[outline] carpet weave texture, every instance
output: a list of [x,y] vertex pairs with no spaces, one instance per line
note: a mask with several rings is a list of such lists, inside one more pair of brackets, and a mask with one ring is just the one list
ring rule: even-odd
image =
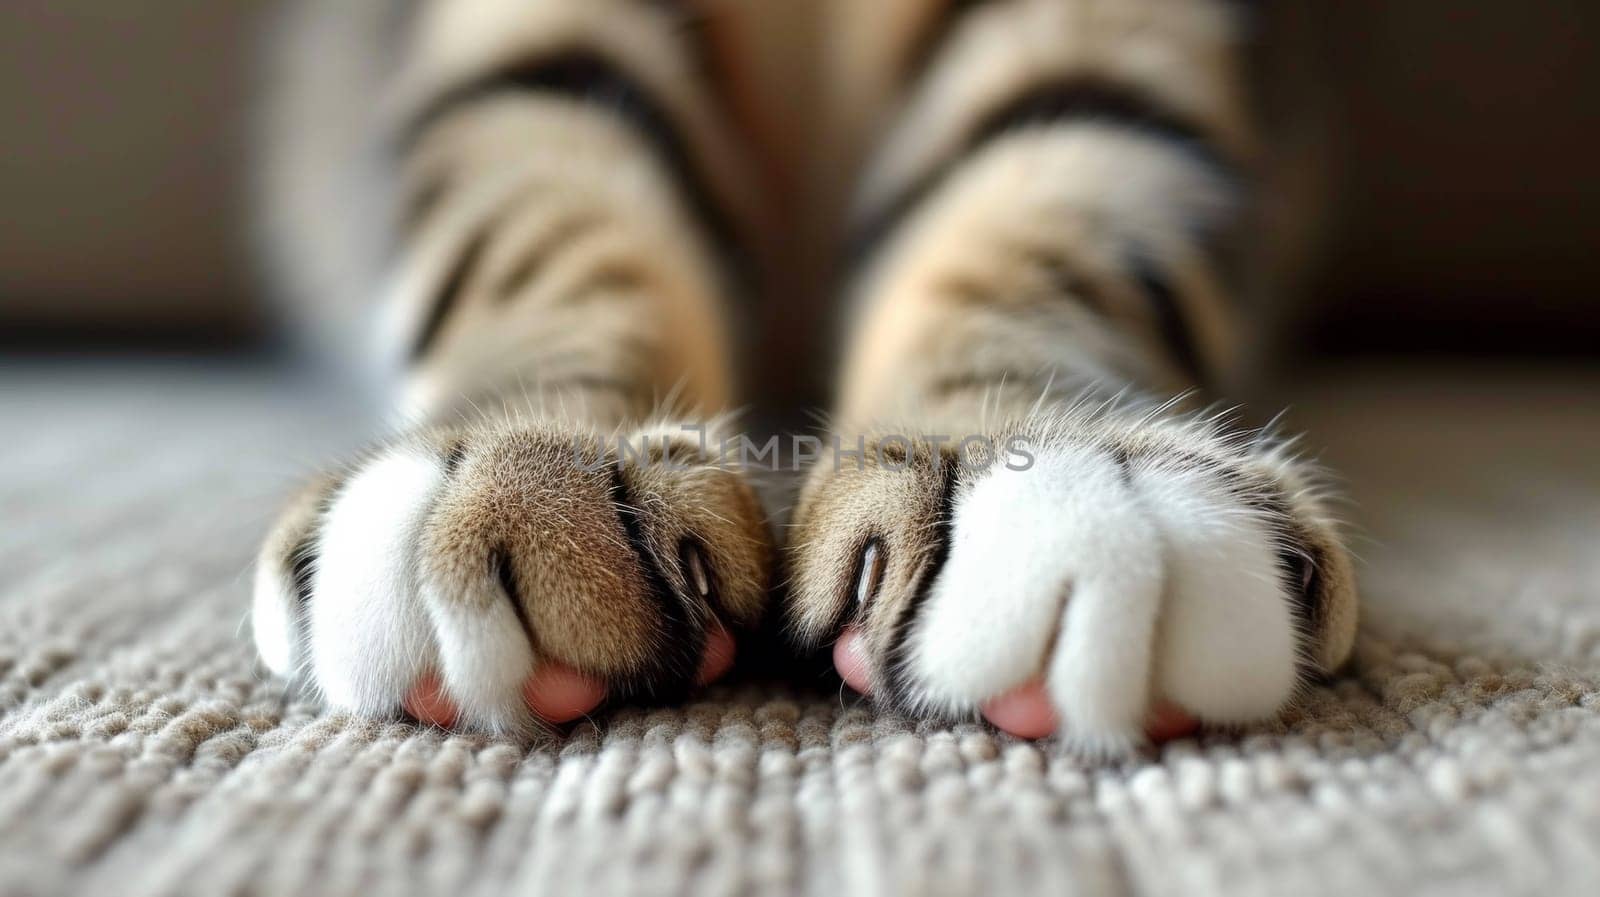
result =
[[636,894],[1239,895],[1591,894],[1600,892],[1600,462],[1600,382],[1591,376],[1502,377],[1481,388],[1438,376],[1349,375],[1310,384],[1294,423],[1309,426],[1355,497],[1368,617],[1352,671],[1312,691],[1281,724],[1181,741],[1115,766],[1087,765],[977,725],[941,726],[883,715],[839,692],[752,681],[714,689],[678,709],[617,709],[580,724],[561,742],[534,746],[326,714],[258,672],[245,619],[253,548],[295,477],[357,444],[367,423],[344,402],[306,398],[309,386],[269,367],[181,365],[90,367],[34,363],[0,368],[0,862],[0,895]]

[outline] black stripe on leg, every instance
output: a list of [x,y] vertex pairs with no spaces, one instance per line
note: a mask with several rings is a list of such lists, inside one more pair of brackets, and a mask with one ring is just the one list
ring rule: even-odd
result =
[[1075,267],[1074,262],[1057,251],[1041,247],[1028,247],[1021,250],[1022,258],[1031,266],[1041,271],[1048,280],[1052,296],[1074,300],[1087,309],[1103,317],[1111,317],[1111,306],[1097,285]]
[[884,694],[891,705],[911,710],[912,687],[908,670],[910,636],[922,609],[949,556],[954,513],[954,502],[959,482],[960,460],[953,452],[938,454],[941,478],[937,498],[937,518],[934,522],[932,540],[928,547],[910,598],[894,621],[881,669],[885,682]]
[[624,695],[665,702],[681,700],[687,696],[706,643],[706,632],[688,613],[687,599],[674,590],[647,538],[631,489],[618,461],[613,460],[610,497],[644,579],[643,590],[655,609],[661,623],[658,643],[652,646],[653,653],[650,665],[627,681],[617,683]]
[[697,72],[709,82],[708,86],[715,87],[719,85],[717,77],[720,73],[710,19],[711,13],[705,8],[706,4],[695,0],[639,0],[643,5],[653,7],[672,17],[671,27],[687,51]]
[[590,213],[579,213],[563,219],[523,249],[516,263],[501,280],[494,290],[495,301],[504,303],[516,296],[536,279],[557,249],[600,227],[605,222],[599,215]]
[[557,304],[574,304],[594,298],[610,298],[620,293],[637,291],[649,281],[649,276],[641,267],[630,261],[617,260],[598,264],[588,271],[562,296],[557,300]]
[[994,0],[946,0],[931,19],[925,23],[914,40],[901,65],[901,78],[905,81],[915,80],[940,52],[958,27],[974,9],[990,4]]
[[1129,248],[1125,256],[1130,275],[1149,305],[1164,346],[1170,357],[1195,384],[1206,385],[1209,381],[1205,367],[1201,360],[1192,330],[1181,306],[1175,290],[1165,272],[1140,248]]
[[[870,212],[853,229],[845,251],[849,267],[858,269],[905,220],[960,167],[992,141],[1025,128],[1079,123],[1090,121],[1129,130],[1182,149],[1198,163],[1230,182],[1239,181],[1239,166],[1212,147],[1212,141],[1204,129],[1139,89],[1093,77],[1082,76],[1042,82],[993,109],[970,128],[955,152],[939,166],[923,174],[881,208]],[[1201,244],[1209,243],[1210,235],[1197,235]]]
[[427,107],[402,130],[396,149],[401,156],[438,122],[460,108],[489,97],[521,93],[545,94],[588,103],[616,114],[647,140],[678,186],[687,206],[706,232],[710,249],[722,259],[726,275],[735,287],[748,283],[748,257],[742,250],[737,227],[721,205],[674,120],[650,89],[640,83],[624,66],[594,50],[578,47],[523,61],[448,92]]
[[468,281],[480,262],[487,248],[493,226],[499,219],[497,215],[489,220],[478,224],[468,237],[465,245],[458,252],[445,278],[433,298],[426,317],[413,340],[409,355],[412,360],[420,359],[431,347],[449,314],[460,301]]
[[421,175],[401,204],[396,227],[402,235],[413,234],[434,213],[443,199],[454,185],[454,177],[450,171],[444,170]]
[[1022,391],[1033,397],[1063,394],[1072,395],[1082,391],[1069,378],[1061,377],[1048,370],[1042,370],[1030,374],[1000,369],[971,368],[935,378],[927,383],[925,393],[931,399],[938,400],[966,394],[974,394],[985,398],[1002,395],[1006,390],[1013,392]]

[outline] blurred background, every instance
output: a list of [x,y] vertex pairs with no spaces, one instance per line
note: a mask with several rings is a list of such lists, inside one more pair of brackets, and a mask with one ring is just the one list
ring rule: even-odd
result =
[[[1310,4],[1263,4],[1262,96],[1279,120],[1295,121],[1297,106],[1316,109],[1293,134],[1315,169],[1308,181],[1324,208],[1305,277],[1295,345],[1318,355],[1418,353],[1457,355],[1593,356],[1600,340],[1600,51],[1600,5],[1588,0],[1404,0],[1344,0]],[[0,341],[8,353],[227,352],[268,346],[270,317],[252,275],[241,174],[248,151],[248,114],[258,30],[270,0],[172,0],[156,4],[76,0],[7,0],[0,10]]]

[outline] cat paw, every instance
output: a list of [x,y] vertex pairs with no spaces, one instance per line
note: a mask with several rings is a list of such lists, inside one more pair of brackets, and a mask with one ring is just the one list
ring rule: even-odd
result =
[[736,635],[758,624],[770,586],[773,550],[761,504],[741,474],[717,466],[677,427],[660,427],[626,436],[640,456],[618,455],[619,445],[569,425],[545,424],[430,431],[393,442],[307,488],[291,502],[261,550],[255,582],[252,629],[261,658],[274,673],[304,679],[331,707],[367,716],[392,716],[403,710],[426,723],[515,734],[583,716],[608,699],[667,700],[720,676],[733,662]]
[[1351,562],[1302,466],[1267,442],[1227,435],[1210,423],[1099,411],[1072,411],[997,428],[966,454],[946,443],[897,437],[869,439],[864,463],[820,464],[813,470],[796,509],[789,558],[788,627],[808,646],[833,640],[835,666],[848,684],[906,713],[951,717],[985,716],[998,727],[1025,738],[1056,734],[1071,748],[1089,755],[1120,755],[1144,742],[1187,734],[1200,723],[1239,724],[1272,718],[1289,703],[1307,676],[1339,666],[1351,648],[1356,612]]

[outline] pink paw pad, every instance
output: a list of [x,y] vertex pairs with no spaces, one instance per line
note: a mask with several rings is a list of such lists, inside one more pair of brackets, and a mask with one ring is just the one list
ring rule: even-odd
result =
[[[564,724],[588,715],[606,699],[607,689],[604,682],[559,662],[546,662],[523,685],[523,697],[528,707],[544,721],[553,724]],[[459,721],[459,708],[446,693],[438,676],[429,672],[416,681],[402,702],[404,711],[421,723],[447,729],[454,728]],[[709,633],[695,683],[705,685],[723,676],[732,667],[736,654],[735,639],[726,629],[718,625]]]
[[847,627],[840,635],[834,646],[833,655],[836,670],[847,685],[859,693],[869,695],[872,691],[869,672],[869,666],[860,634],[854,627]]
[[713,624],[707,635],[707,640],[696,678],[696,685],[706,685],[724,676],[733,665],[736,655],[736,644],[732,635],[719,624]]
[[421,723],[447,729],[454,727],[458,717],[458,711],[452,700],[447,696],[437,675],[429,673],[423,675],[412,687],[403,701],[403,707],[406,712]]
[[1040,680],[1032,680],[984,703],[981,708],[983,715],[996,727],[1017,737],[1029,739],[1041,738],[1055,732],[1059,724],[1059,718],[1050,700],[1045,686]]
[[543,664],[523,685],[524,702],[542,719],[552,724],[563,724],[587,715],[605,699],[606,687],[603,682],[560,663],[550,662]]
[[[999,729],[1020,738],[1037,739],[1056,732],[1060,719],[1041,680],[1032,680],[984,703],[981,710],[985,718]],[[870,669],[861,635],[854,627],[847,627],[835,643],[833,653],[836,670],[848,686],[863,694],[871,694]],[[1190,735],[1198,730],[1199,722],[1180,707],[1168,701],[1161,701],[1152,711],[1146,723],[1146,735],[1152,742],[1159,743]]]

